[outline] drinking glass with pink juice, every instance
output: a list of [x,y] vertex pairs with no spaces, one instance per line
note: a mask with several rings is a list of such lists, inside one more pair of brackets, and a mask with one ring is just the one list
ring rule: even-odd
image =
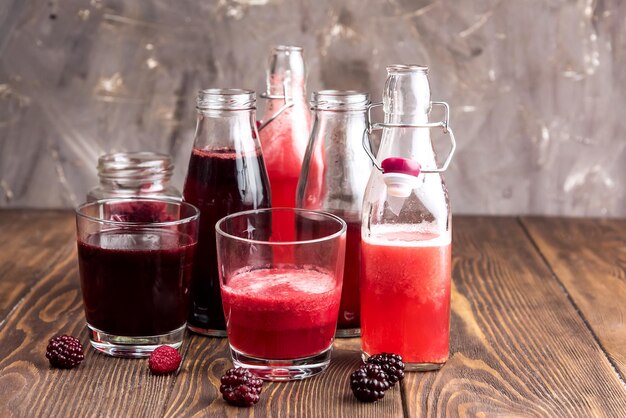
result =
[[[223,305],[232,359],[235,366],[250,368],[265,380],[291,380],[305,378],[322,372],[329,363],[341,296],[345,251],[346,224],[342,219],[328,213],[295,209],[263,209],[237,213],[224,218],[216,224],[218,261]],[[282,224],[289,219],[295,220],[293,227],[297,240],[281,241],[269,238],[267,232],[276,224]],[[274,250],[282,251],[289,247],[293,256],[288,262],[274,257]]]
[[[364,197],[362,236],[361,281],[360,285],[362,349],[364,357],[391,351],[402,356],[408,370],[436,370],[447,361],[449,354],[451,265],[451,214],[447,190],[441,173],[447,168],[455,147],[454,135],[448,124],[448,106],[442,102],[431,102],[427,67],[415,65],[394,65],[387,67],[388,75],[383,96],[384,122],[370,125],[370,130],[383,129],[382,138],[377,157],[373,158],[374,165]],[[442,127],[452,143],[448,157],[440,165],[434,151],[429,128]],[[429,123],[429,114],[434,105],[444,106],[445,116],[442,122]]]

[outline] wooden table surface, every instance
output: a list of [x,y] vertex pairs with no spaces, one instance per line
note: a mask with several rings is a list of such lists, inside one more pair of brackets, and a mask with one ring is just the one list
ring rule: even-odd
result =
[[144,360],[110,358],[87,348],[85,361],[75,370],[51,369],[44,354],[48,338],[61,333],[76,335],[89,347],[77,270],[74,218],[72,212],[0,210],[0,416],[295,416],[318,417],[481,416],[538,416],[553,417],[626,416],[626,220],[455,216],[453,238],[453,281],[450,360],[439,372],[409,373],[402,384],[388,391],[382,401],[365,405],[354,400],[348,385],[349,373],[359,366],[359,339],[337,340],[329,370],[315,378],[293,383],[265,383],[260,403],[249,409],[229,406],[219,396],[219,378],[230,366],[226,340],[188,335],[182,349],[184,362],[178,375],[152,377]]

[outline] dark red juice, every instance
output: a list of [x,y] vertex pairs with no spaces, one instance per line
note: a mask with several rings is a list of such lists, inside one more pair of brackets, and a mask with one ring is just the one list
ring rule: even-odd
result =
[[343,283],[337,328],[340,329],[356,329],[360,327],[360,302],[359,287],[361,260],[361,222],[347,222],[346,249]]
[[184,325],[187,317],[192,266],[196,245],[190,237],[173,231],[144,228],[140,229],[129,228],[104,231],[88,236],[86,240],[77,242],[81,284],[87,322],[92,327],[109,334],[121,336],[153,336],[168,333]]
[[191,292],[191,309],[188,321],[191,329],[201,332],[205,330],[226,330],[221,298],[217,263],[215,225],[218,220],[229,214],[245,210],[270,207],[269,185],[265,173],[265,167],[260,151],[238,154],[232,149],[194,149],[191,156],[183,194],[186,201],[198,207],[201,213],[197,255],[192,277]]

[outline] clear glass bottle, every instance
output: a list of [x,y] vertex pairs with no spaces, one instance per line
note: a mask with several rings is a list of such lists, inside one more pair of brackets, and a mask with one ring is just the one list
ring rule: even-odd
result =
[[150,197],[177,200],[181,200],[181,193],[174,187],[170,183],[174,167],[170,156],[152,152],[120,152],[102,155],[98,160],[98,173],[100,184],[88,192],[86,201],[94,201],[106,198]]
[[306,78],[302,48],[295,46],[277,46],[272,49],[269,60],[267,72],[267,91],[261,96],[267,99],[262,123],[259,129],[260,139],[268,172],[272,193],[272,207],[295,207],[297,185],[311,129],[311,117],[306,100],[305,83]]
[[270,191],[268,178],[259,142],[255,119],[256,101],[255,93],[249,90],[229,89],[207,89],[199,92],[197,102],[198,115],[194,143],[183,193],[184,200],[198,207],[201,211],[197,253],[191,284],[191,309],[188,321],[188,328],[197,333],[214,336],[227,336],[222,306],[217,263],[215,225],[218,220],[229,214],[245,210],[270,207]]
[[[440,368],[449,358],[450,290],[451,282],[451,214],[447,190],[441,174],[447,167],[455,147],[454,137],[448,125],[448,106],[442,102],[431,102],[427,67],[414,65],[394,65],[386,68],[388,73],[383,96],[384,123],[371,125],[371,129],[383,129],[381,143],[364,198],[362,237],[361,314],[362,348],[365,357],[382,352],[392,352],[402,355],[408,370],[431,370]],[[429,128],[441,127],[452,142],[451,152],[442,167],[438,167]],[[447,114],[443,122],[429,123],[429,113],[433,104],[444,106]]]
[[346,253],[342,294],[336,336],[341,337],[359,336],[360,332],[359,284],[361,257],[361,216],[363,197],[372,163],[362,145],[363,135],[367,133],[366,109],[370,103],[368,94],[354,91],[325,90],[313,93],[311,104],[314,115],[313,128],[305,156],[298,186],[296,203],[299,208],[322,210],[338,215],[347,223]]

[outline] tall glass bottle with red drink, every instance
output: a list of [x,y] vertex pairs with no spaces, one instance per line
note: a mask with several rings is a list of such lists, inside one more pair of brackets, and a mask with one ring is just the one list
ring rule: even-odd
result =
[[[267,91],[261,96],[267,99],[261,125],[259,129],[260,139],[268,172],[272,194],[272,207],[295,207],[297,185],[310,133],[311,123],[311,116],[306,102],[305,83],[305,71],[302,48],[294,46],[277,46],[272,49],[269,60],[267,72]],[[293,228],[293,224],[288,227]]]
[[346,253],[343,284],[336,336],[341,337],[359,336],[360,332],[359,286],[361,262],[361,214],[363,198],[372,164],[361,144],[367,130],[366,113],[369,102],[368,94],[354,91],[325,90],[313,93],[311,104],[314,114],[313,128],[307,149],[299,182],[296,201],[299,208],[322,210],[338,215],[347,223]]
[[[451,266],[451,215],[447,189],[441,173],[447,168],[455,148],[454,136],[448,124],[448,105],[442,102],[431,102],[427,67],[414,65],[394,65],[386,68],[388,73],[383,98],[384,122],[370,125],[370,129],[382,129],[382,140],[364,198],[362,234],[361,316],[362,350],[365,357],[383,352],[390,352],[402,355],[408,370],[436,370],[448,360],[449,352]],[[432,145],[430,128],[441,127],[452,143],[448,157],[439,165]],[[443,107],[445,114],[443,121],[431,123],[428,118],[433,104]]]
[[213,336],[227,336],[221,297],[217,263],[215,225],[218,220],[227,215],[239,211],[270,207],[270,186],[258,138],[255,115],[256,105],[255,93],[249,90],[229,89],[207,89],[199,92],[197,102],[198,116],[194,143],[183,193],[184,200],[198,207],[201,213],[197,251],[191,283],[191,308],[188,320],[188,328],[197,333]]

